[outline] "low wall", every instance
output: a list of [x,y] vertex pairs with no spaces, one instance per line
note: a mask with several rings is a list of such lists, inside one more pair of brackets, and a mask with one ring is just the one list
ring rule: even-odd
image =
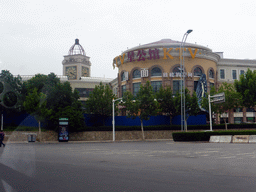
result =
[[[70,134],[70,141],[84,141],[82,140],[88,141],[113,140],[113,135],[112,131],[103,131],[101,132],[82,132],[74,133]],[[142,138],[142,132],[140,131],[116,131],[115,134],[115,140],[141,140]],[[174,131],[144,131],[145,137],[145,139],[172,139],[172,132]]]
[[[72,141],[96,141],[113,140],[113,135],[112,131],[95,131],[90,132],[84,132],[70,133],[70,137],[69,140]],[[10,132],[6,131],[8,132],[4,132],[6,136],[4,141],[28,141],[28,135],[31,134],[36,134],[36,140],[39,141],[38,135],[38,131],[18,131]],[[115,140],[141,140],[142,138],[142,132],[140,131],[116,131],[115,134]],[[164,130],[166,131],[144,131],[145,137],[145,139],[172,139],[172,131]],[[58,135],[56,132],[52,131],[45,131],[47,132],[42,132],[41,140],[44,142],[45,141],[58,141]]]
[[[5,137],[4,141],[28,141],[28,135],[31,134],[35,134],[36,136],[37,141],[39,140],[38,135],[38,131],[14,131],[12,132],[8,131],[4,131],[5,135]],[[41,137],[42,141],[58,141],[58,136],[56,132],[52,131],[45,131],[47,132],[42,132],[42,133]]]

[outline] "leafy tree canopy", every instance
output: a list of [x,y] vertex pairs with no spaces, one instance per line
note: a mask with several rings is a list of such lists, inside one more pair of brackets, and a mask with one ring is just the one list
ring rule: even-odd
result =
[[[95,86],[95,88],[90,94],[86,102],[85,107],[86,109],[86,113],[90,114],[101,115],[103,118],[104,125],[105,123],[105,118],[112,115],[112,103],[113,99],[116,99],[116,97],[113,93],[111,87],[110,89],[109,85],[103,85],[102,82],[100,84]],[[115,105],[115,110],[117,113],[117,105]]]
[[158,115],[156,114],[160,111],[160,107],[159,104],[155,98],[155,94],[154,94],[152,86],[151,86],[149,81],[147,81],[145,85],[141,85],[139,91],[135,97],[128,91],[125,92],[123,97],[124,105],[127,111],[128,115],[128,117],[136,118],[137,116],[140,118],[141,124],[142,136],[143,140],[145,138],[144,134],[143,125],[143,120],[149,120],[151,115]]
[[[24,106],[26,106],[26,103],[34,104],[36,110],[37,106],[42,103],[42,96],[45,95],[45,97],[43,100],[43,106],[52,113],[47,113],[47,116],[35,110],[31,110],[27,107],[28,112],[33,113],[37,113],[37,115],[44,118],[48,121],[48,125],[55,129],[57,128],[59,118],[64,116],[58,116],[61,115],[68,115],[64,117],[71,119],[70,120],[72,121],[68,124],[71,130],[76,130],[84,127],[83,113],[80,100],[79,102],[79,95],[77,91],[73,91],[69,82],[61,83],[59,78],[55,74],[51,73],[52,74],[46,75],[38,74],[34,77],[27,81],[25,85],[26,91],[26,102],[24,102]],[[38,105],[38,99],[41,100]],[[81,125],[83,127],[77,127]]]
[[251,71],[253,70],[248,69],[246,73],[240,76],[239,80],[235,80],[234,84],[236,91],[240,93],[242,97],[242,105],[249,108],[252,107],[254,107],[256,104],[256,71]]
[[89,114],[95,114],[105,116],[111,116],[112,114],[112,100],[116,98],[109,86],[110,85],[103,85],[102,82],[100,84],[95,86],[95,89],[91,92],[87,101],[86,102],[86,112]]
[[22,104],[24,100],[23,93],[24,93],[24,89],[22,80],[20,76],[15,77],[7,70],[2,70],[0,74],[0,78],[1,84],[0,82],[1,100],[1,111],[5,110],[6,111],[8,112],[20,110],[22,109]]
[[175,106],[175,100],[174,96],[170,87],[165,88],[165,89],[161,86],[159,91],[156,94],[156,98],[158,102],[160,105],[161,112],[165,114],[170,116],[170,117],[175,115],[176,111]]

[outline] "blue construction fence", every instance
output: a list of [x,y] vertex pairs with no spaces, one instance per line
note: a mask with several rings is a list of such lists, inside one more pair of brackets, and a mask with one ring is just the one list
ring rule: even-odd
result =
[[[111,126],[112,124],[113,117],[107,117],[105,118],[101,116],[84,114],[86,126],[97,126],[104,125],[104,120],[106,126]],[[170,125],[170,117],[168,116],[158,115],[160,116],[151,116],[149,120],[145,121],[146,120],[143,120],[143,124],[144,126],[163,125]],[[118,126],[139,126],[141,125],[139,117],[134,118],[136,119],[128,118],[126,117],[128,116],[115,116],[115,125]],[[203,125],[207,123],[206,119],[206,115],[199,115],[195,116],[190,116],[187,121],[188,126],[189,125]],[[172,124],[175,125],[180,125],[181,123],[181,116],[179,115],[172,118]]]
[[[23,126],[34,127],[38,127],[38,123],[34,116],[24,113],[17,113],[15,114],[4,114],[4,125]],[[92,115],[84,114],[85,122],[86,126],[101,126],[105,124],[107,126],[112,126],[112,124],[113,116],[105,117],[97,115]],[[143,125],[145,126],[162,125],[170,125],[170,117],[168,116],[158,115],[160,116],[151,116],[149,120],[145,121],[143,121]],[[139,126],[141,125],[139,117],[135,118],[136,119],[128,118],[125,116],[115,116],[115,125],[118,126]],[[199,115],[195,116],[190,116],[187,121],[188,126],[189,125],[202,125],[207,124],[206,121],[206,115]],[[175,125],[180,125],[181,123],[181,117],[180,115],[172,118],[172,124]],[[41,126],[44,127],[43,123]]]

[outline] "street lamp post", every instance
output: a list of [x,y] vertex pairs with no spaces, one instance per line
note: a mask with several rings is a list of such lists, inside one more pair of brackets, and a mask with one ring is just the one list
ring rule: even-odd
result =
[[185,106],[185,74],[184,57],[184,47],[188,34],[190,34],[193,30],[189,29],[183,36],[182,41],[180,44],[180,61],[181,79],[180,87],[181,101],[181,131],[187,131],[187,126],[185,122],[186,115]]
[[112,123],[113,125],[113,141],[115,141],[115,101],[122,100],[122,98],[117,98],[119,99],[113,99],[112,101],[112,105],[113,109],[112,107],[113,117]]

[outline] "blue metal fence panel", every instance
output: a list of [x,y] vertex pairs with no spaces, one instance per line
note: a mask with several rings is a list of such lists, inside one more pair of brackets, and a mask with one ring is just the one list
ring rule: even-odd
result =
[[[139,126],[141,125],[139,117],[134,118],[136,119],[128,118],[125,116],[115,116],[115,125],[118,126]],[[149,120],[145,121],[143,121],[143,125],[145,126],[156,125],[170,125],[170,117],[166,116],[162,116],[161,115],[157,116],[151,116]],[[111,126],[112,124],[112,117],[108,117],[106,122],[106,126]]]
[[[26,113],[20,113],[8,114],[4,113],[4,123],[5,125],[22,126],[34,127],[38,127],[38,123],[34,116],[32,116]],[[43,128],[43,125],[42,126]]]
[[[195,116],[190,116],[187,121],[187,125],[202,125],[207,124],[206,119],[206,115],[199,115]],[[172,124],[176,125],[180,125],[181,123],[181,116],[179,115],[174,117],[173,116],[172,123]]]
[[[4,114],[4,124],[20,126],[38,127],[38,123],[35,118],[35,117],[25,113],[20,113],[18,114]],[[112,126],[112,117],[105,117],[97,115],[92,115],[84,114],[84,115],[86,126],[103,126],[105,121],[105,126]],[[118,126],[141,126],[139,117],[134,118],[136,119],[128,118],[125,116],[115,116],[115,125]],[[143,121],[143,125],[145,126],[156,125],[170,125],[170,117],[168,116],[164,116],[158,115],[160,116],[151,116],[149,121]],[[206,115],[199,115],[197,116],[190,116],[187,121],[188,125],[201,125],[206,124]],[[181,120],[180,115],[172,118],[172,124],[176,125],[180,125]],[[43,123],[41,127],[44,127]]]

